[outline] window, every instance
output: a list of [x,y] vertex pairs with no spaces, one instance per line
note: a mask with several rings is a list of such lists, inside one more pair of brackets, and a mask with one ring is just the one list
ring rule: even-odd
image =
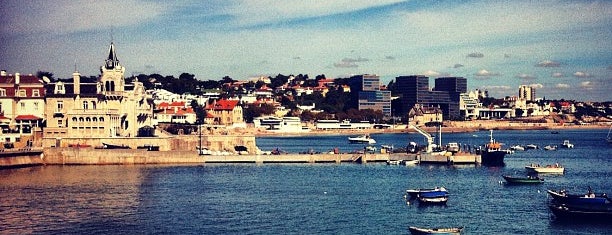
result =
[[6,90],[4,89],[0,89],[0,96],[5,97],[6,95]]
[[57,94],[65,94],[64,84],[60,82],[58,82],[55,87],[55,89],[54,93]]
[[96,102],[95,101],[91,101],[91,105],[92,109],[96,109]]
[[57,101],[57,107],[56,112],[62,112],[63,108],[63,101]]
[[38,90],[32,90],[32,97],[40,97],[40,91]]
[[25,111],[26,109],[26,104],[23,102],[20,103],[21,111]]
[[34,110],[37,111],[38,111],[38,104],[40,103],[36,102],[33,102]]
[[63,121],[64,120],[60,119],[56,122],[58,123],[58,127],[63,127]]
[[27,95],[26,96],[26,91],[23,89],[19,89],[18,94],[17,96],[20,97],[26,97]]
[[88,109],[88,102],[87,101],[83,101],[83,109],[86,110]]

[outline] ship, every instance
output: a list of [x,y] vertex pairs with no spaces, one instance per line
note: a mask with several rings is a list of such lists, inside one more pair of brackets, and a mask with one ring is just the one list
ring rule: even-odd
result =
[[503,166],[505,165],[504,160],[505,155],[507,154],[507,150],[502,150],[501,145],[501,143],[497,142],[493,139],[493,132],[494,131],[490,130],[490,139],[489,143],[486,144],[484,150],[481,151],[481,157],[482,165],[489,166]]

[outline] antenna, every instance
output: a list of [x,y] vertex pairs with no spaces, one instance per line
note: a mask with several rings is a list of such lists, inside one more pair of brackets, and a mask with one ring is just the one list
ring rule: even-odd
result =
[[114,26],[111,26],[111,30],[110,34],[111,38],[111,44],[114,40],[113,35],[113,32]]

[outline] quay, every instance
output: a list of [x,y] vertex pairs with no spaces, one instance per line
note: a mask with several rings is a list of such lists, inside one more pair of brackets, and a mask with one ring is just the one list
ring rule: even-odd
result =
[[430,154],[424,153],[417,155],[417,160],[419,160],[419,163],[426,164],[448,164],[452,165],[459,164],[481,164],[481,156],[479,155],[466,152],[460,152],[452,154],[448,151],[447,154]]

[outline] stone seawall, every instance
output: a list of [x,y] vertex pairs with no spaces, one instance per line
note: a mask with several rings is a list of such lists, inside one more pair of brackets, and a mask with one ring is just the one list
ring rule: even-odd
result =
[[413,155],[403,154],[312,154],[256,155],[199,155],[194,151],[154,151],[123,149],[90,149],[68,148],[47,148],[44,153],[44,163],[52,165],[60,164],[81,165],[133,164],[191,164],[214,163],[329,163],[352,162],[384,162],[388,160],[410,160],[415,158]]

